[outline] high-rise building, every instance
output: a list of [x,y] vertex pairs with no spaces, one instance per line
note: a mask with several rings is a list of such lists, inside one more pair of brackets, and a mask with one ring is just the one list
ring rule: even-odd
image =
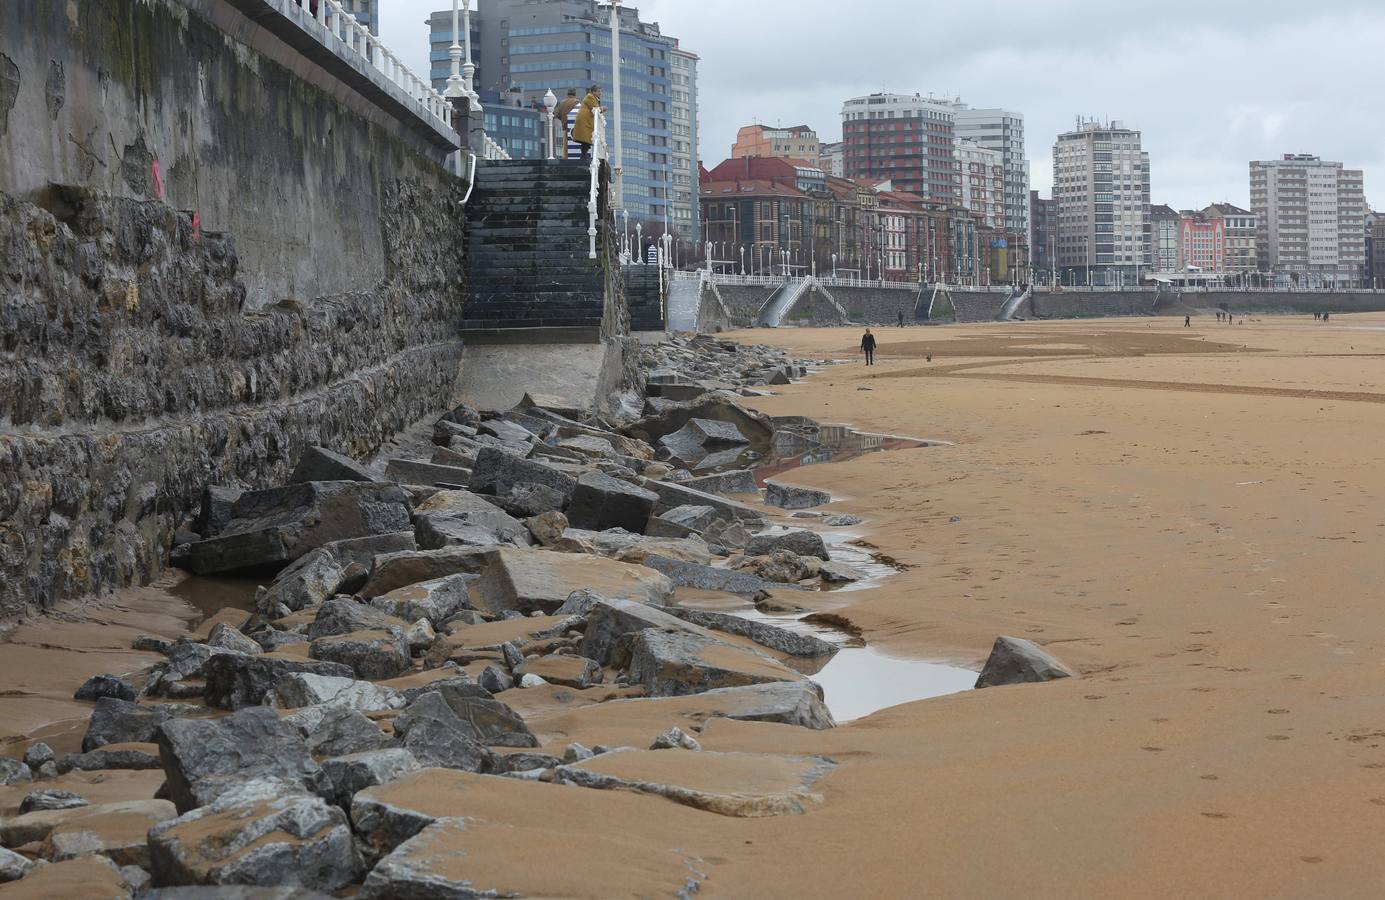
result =
[[1005,201],[1005,168],[1001,151],[984,147],[972,141],[957,138],[954,149],[960,176],[958,197],[960,205],[978,214],[980,223],[992,228],[1004,229],[1006,220]]
[[1038,191],[1030,191],[1030,213],[1028,218],[1031,224],[1031,256],[1037,279],[1043,283],[1051,280],[1055,271],[1056,236],[1056,203],[1053,199],[1041,198]]
[[1223,202],[1211,204],[1201,214],[1210,219],[1220,219],[1224,222],[1225,242],[1225,270],[1229,276],[1243,279],[1251,273],[1258,271],[1257,242],[1257,218],[1253,213],[1232,204]]
[[878,93],[849,99],[843,105],[844,170],[847,178],[870,178],[890,181],[895,190],[908,192],[946,203],[956,203],[959,196],[954,148],[956,111],[951,102],[917,94],[907,95]]
[[1250,202],[1257,219],[1257,247],[1260,269],[1312,285],[1359,280],[1365,263],[1365,206],[1362,171],[1345,169],[1341,162],[1330,162],[1307,154],[1286,154],[1281,160],[1250,162]]
[[731,158],[754,157],[773,157],[802,160],[818,166],[822,150],[822,143],[813,129],[806,125],[784,128],[774,128],[759,124],[741,127],[731,150]]
[[1366,266],[1365,277],[1368,281],[1362,286],[1377,288],[1385,285],[1385,214],[1369,212],[1366,217]]
[[829,175],[839,178],[844,178],[844,142],[839,142],[821,144],[820,165]]
[[1151,234],[1151,263],[1155,273],[1173,273],[1179,271],[1179,230],[1181,218],[1179,213],[1167,205],[1151,206],[1150,216]]
[[700,187],[698,76],[699,56],[675,45],[671,52],[672,74],[672,117],[671,130],[672,168],[670,176],[672,194],[670,202],[673,229],[676,235],[696,246],[702,245],[698,195]]
[[1148,154],[1141,149],[1141,132],[1124,127],[1120,121],[1106,123],[1079,119],[1075,130],[1058,136],[1054,149],[1054,189],[1058,218],[1057,263],[1069,282],[1105,285],[1137,283],[1149,265],[1150,164]]
[[[430,65],[429,78],[435,91],[445,92],[451,72],[450,48],[453,42],[452,13],[449,9],[432,13],[427,22],[430,32]],[[482,15],[474,8],[470,15],[470,23],[472,47],[472,61],[475,66],[474,83],[478,88],[483,85],[497,92],[503,89],[487,83],[484,70],[479,64],[482,39]],[[460,35],[459,44],[465,44],[465,37]]]
[[1188,210],[1180,213],[1178,231],[1179,269],[1184,272],[1198,272],[1210,274],[1223,274],[1226,266],[1225,219],[1209,217],[1200,212]]
[[378,36],[380,32],[379,27],[379,8],[380,0],[339,0],[346,12],[351,13],[359,21],[368,28],[373,35]]
[[[641,21],[637,10],[620,6],[620,16],[624,204],[633,219],[643,220],[646,235],[661,228],[666,220],[672,230],[675,220],[675,176],[688,174],[686,213],[691,231],[679,236],[694,239],[696,226],[696,124],[695,55],[679,49],[677,40],[661,33],[658,23]],[[570,87],[582,94],[594,83],[606,87],[604,103],[613,105],[610,6],[590,0],[486,0],[483,15],[472,14],[473,61],[477,66],[476,91],[519,91],[527,108],[551,89],[560,99]],[[445,83],[448,72],[447,51],[451,44],[451,9],[431,16],[434,84]],[[687,101],[674,99],[674,74],[688,75],[688,83],[677,88]],[[675,137],[688,145],[687,154],[673,153]],[[608,144],[614,149],[614,122],[608,121]],[[675,163],[675,155],[689,160],[689,164]],[[685,113],[687,120],[675,120],[675,112]]]
[[953,106],[955,117],[955,134],[958,139],[972,141],[982,147],[1000,152],[1004,170],[1003,221],[995,224],[1013,233],[1028,234],[1030,229],[1029,208],[1029,165],[1026,153],[1023,114],[998,108],[974,109],[964,103],[955,102]]

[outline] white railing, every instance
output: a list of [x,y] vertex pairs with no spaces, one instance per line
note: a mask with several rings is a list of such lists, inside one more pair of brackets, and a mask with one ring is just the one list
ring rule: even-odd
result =
[[599,108],[594,110],[592,157],[590,164],[589,229],[589,259],[597,259],[597,225],[600,217],[599,208],[599,200],[601,184],[601,165],[606,155],[605,124],[605,116]]
[[775,286],[783,284],[787,280],[785,276],[765,275],[744,275],[728,274],[712,272],[708,276],[713,283],[721,285],[742,285]]
[[[418,77],[402,63],[400,59],[336,0],[289,0],[290,4],[296,6],[306,12],[308,17],[327,30],[329,47],[331,38],[344,45],[347,50],[364,60],[385,78],[421,104],[428,116],[448,127],[452,127],[452,105],[430,83]],[[305,28],[309,34],[316,34]]]
[[488,134],[483,134],[483,148],[482,157],[487,160],[507,160],[511,158],[510,154]]
[[916,291],[920,288],[920,284],[917,280],[909,281],[903,281],[875,279],[865,279],[851,276],[841,277],[824,276],[819,278],[820,283],[828,286],[839,287],[876,287],[902,289],[908,289]]

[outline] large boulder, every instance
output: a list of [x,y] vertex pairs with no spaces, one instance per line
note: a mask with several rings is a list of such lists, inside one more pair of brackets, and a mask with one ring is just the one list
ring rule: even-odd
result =
[[495,754],[476,739],[474,729],[469,729],[437,691],[418,697],[395,721],[395,730],[405,747],[423,766],[478,772],[492,772],[498,769]]
[[784,530],[752,536],[750,542],[745,549],[747,554],[751,556],[768,555],[778,550],[784,550],[802,556],[816,557],[827,561],[830,557],[824,541],[820,534],[804,529]]
[[816,684],[807,680],[788,682],[772,682],[711,690],[693,697],[649,698],[610,701],[606,707],[619,712],[625,704],[645,704],[629,708],[631,716],[650,715],[646,710],[667,708],[666,718],[676,715],[687,715],[693,724],[701,724],[712,718],[728,718],[743,721],[771,722],[818,730],[833,728],[835,724]]
[[219,622],[211,629],[206,644],[211,647],[217,647],[235,653],[250,655],[257,655],[263,652],[263,648],[255,641],[233,626],[225,622]]
[[410,528],[402,531],[334,541],[325,544],[320,548],[333,554],[344,569],[354,564],[364,567],[369,572],[377,556],[394,553],[413,551],[418,549],[414,531]]
[[626,599],[596,597],[586,609],[587,624],[579,651],[582,656],[603,665],[613,662],[613,653],[621,637],[647,629],[660,629],[686,632],[708,640],[715,640],[711,632],[697,625],[688,623],[659,608],[640,602]]
[[552,489],[562,496],[564,507],[576,487],[576,479],[570,474],[550,465],[538,461],[523,459],[495,447],[484,447],[477,453],[477,460],[469,485],[473,492],[499,497],[511,496],[517,487],[532,484],[541,485]]
[[640,481],[641,486],[658,494],[660,498],[654,509],[654,515],[661,515],[667,511],[682,506],[708,506],[716,510],[718,518],[739,522],[751,526],[757,526],[765,520],[762,512],[754,507],[714,494],[695,489],[673,481],[661,481],[645,478]]
[[[678,431],[661,437],[658,442],[674,459],[690,462],[701,460],[713,451],[741,448],[750,443],[734,423],[715,420],[692,418]],[[731,459],[738,455],[733,453]]]
[[232,519],[234,504],[244,492],[241,488],[233,486],[209,485],[203,491],[198,515],[194,523],[194,531],[203,538],[211,538],[220,534]]
[[406,459],[390,459],[386,465],[385,473],[388,478],[400,483],[424,486],[438,486],[446,488],[461,488],[467,485],[471,477],[471,470],[464,468]]
[[395,745],[394,740],[383,732],[374,722],[358,711],[347,708],[329,708],[307,737],[307,745],[310,752],[319,757],[333,757],[385,749]]
[[128,701],[133,701],[137,698],[138,692],[130,682],[117,676],[108,674],[91,676],[74,694],[73,699],[79,701],[90,701],[94,702],[102,698],[110,698]]
[[411,666],[411,649],[406,634],[396,631],[363,631],[318,638],[310,645],[310,655],[312,659],[342,664],[349,667],[357,678],[368,680],[384,680],[396,677],[408,671]]
[[759,488],[751,469],[738,469],[689,479],[680,483],[685,487],[713,494],[758,494]]
[[737,571],[748,573],[768,581],[784,583],[794,583],[818,577],[824,563],[815,556],[801,556],[786,550],[774,550],[769,555],[740,558],[733,566]]
[[1031,641],[1013,637],[1001,636],[996,639],[989,657],[975,685],[976,688],[1046,681],[1075,676],[1075,672]]
[[212,657],[206,664],[204,677],[206,681],[205,697],[207,704],[215,708],[233,710],[260,705],[266,696],[285,675],[296,672],[302,672],[335,677],[354,678],[351,667],[334,662],[268,655],[254,656],[225,654]]
[[650,556],[658,556],[707,565],[711,559],[711,550],[707,543],[696,535],[685,537],[655,537],[630,533],[622,529],[603,531],[593,531],[571,528],[565,531],[562,538],[552,548],[565,552],[581,552],[604,556],[624,562],[640,564]]
[[27,858],[7,849],[0,849],[0,884],[21,880],[36,864]]
[[90,718],[82,743],[83,753],[111,744],[142,743],[152,741],[160,726],[174,717],[174,711],[169,706],[145,706],[133,702],[107,697],[98,700]]
[[408,585],[433,580],[460,573],[479,573],[489,564],[491,549],[455,546],[431,551],[408,551],[386,554],[376,558],[367,584],[356,595],[367,600]]
[[363,536],[396,532],[411,527],[410,510],[406,495],[397,485],[337,481],[296,484],[242,494],[232,507],[232,517],[217,537],[192,544],[188,549],[187,566],[194,573],[205,574],[287,564],[326,543]]
[[410,623],[373,606],[345,596],[340,596],[327,601],[318,610],[314,620],[308,627],[306,636],[311,640],[329,636],[347,634],[358,631],[385,630],[393,627],[401,629],[407,628]]
[[97,811],[58,825],[49,832],[41,850],[43,857],[55,863],[96,855],[103,856],[121,866],[149,866],[147,838],[150,829],[177,816],[174,804],[156,799],[134,809],[123,809],[104,812]]
[[668,612],[681,620],[709,629],[747,638],[760,645],[776,652],[798,657],[813,658],[836,655],[839,647],[815,636],[794,631],[764,622],[724,613],[675,607],[669,607]]
[[323,769],[332,784],[332,802],[349,812],[353,797],[364,789],[391,782],[422,769],[422,765],[409,751],[401,748],[392,747],[376,749],[333,757],[323,761]]
[[271,781],[244,785],[207,806],[156,826],[149,833],[150,868],[155,886],[194,885],[261,885],[269,887],[295,886],[331,892],[356,882],[363,867],[344,811],[315,796],[283,791],[282,786]]
[[400,588],[370,600],[370,606],[392,617],[411,623],[425,619],[435,627],[441,627],[458,609],[474,609],[470,594],[470,585],[477,580],[477,576],[466,574],[457,574]]
[[696,534],[703,534],[717,519],[717,512],[713,507],[702,505],[685,505],[671,509],[651,518],[645,530],[647,535],[659,537],[681,538]]
[[21,761],[7,758],[0,758],[0,787],[26,783],[32,781],[32,774],[30,768]]
[[764,654],[681,630],[646,629],[627,636],[611,651],[617,662],[627,661],[631,683],[644,686],[648,695],[653,697],[695,694],[714,689],[769,682],[804,680],[802,675]]
[[443,490],[416,507],[415,524],[418,546],[425,550],[457,545],[487,546],[505,544],[528,547],[532,542],[528,529],[519,521],[492,503],[469,491]]
[[177,719],[164,724],[158,734],[160,753],[167,777],[168,796],[182,812],[206,805],[222,793],[244,782],[269,779],[324,796],[328,795],[330,787],[320,767],[312,759],[305,743],[291,724],[281,721],[272,709],[258,707],[243,709],[222,719]]
[[561,654],[551,654],[526,661],[514,669],[514,676],[522,680],[526,676],[531,675],[542,679],[545,683],[558,685],[579,689],[584,689],[600,683],[603,679],[602,668],[594,661],[584,657]]
[[487,746],[530,748],[538,746],[538,742],[521,717],[506,704],[487,696],[479,696],[475,686],[453,686],[445,683],[415,699],[395,720],[395,729],[407,738],[414,724],[423,719],[452,719],[460,731],[475,742]]
[[325,676],[308,673],[292,673],[283,677],[275,686],[265,702],[274,708],[295,709],[317,706],[348,709],[364,712],[377,712],[401,708],[404,704],[403,696],[392,688],[367,681]]
[[319,446],[310,446],[305,449],[289,478],[289,483],[344,481],[377,482],[385,480],[350,458]]
[[788,510],[800,510],[825,505],[831,502],[831,495],[824,491],[782,484],[775,482],[766,482],[765,502],[769,505]]
[[156,745],[149,742],[112,743],[80,754],[68,754],[59,759],[56,764],[59,774],[65,774],[75,769],[84,771],[125,770],[144,770],[161,768],[161,763]]
[[489,563],[475,587],[481,606],[495,615],[512,609],[526,614],[537,611],[551,612],[561,606],[576,587],[583,587],[605,596],[661,603],[672,596],[673,586],[669,579],[643,566],[628,564],[600,557],[561,553],[545,550],[516,550],[497,550],[490,554]]
[[659,497],[653,492],[602,473],[588,473],[579,479],[566,513],[570,525],[575,528],[599,531],[614,528],[621,528],[632,533],[643,533]]
[[643,565],[665,575],[677,586],[749,596],[754,596],[762,592],[777,589],[800,589],[797,584],[771,582],[750,573],[651,555],[644,560]]

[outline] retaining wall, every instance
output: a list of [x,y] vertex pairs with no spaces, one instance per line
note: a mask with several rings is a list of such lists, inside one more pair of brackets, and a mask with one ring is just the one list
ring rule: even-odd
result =
[[906,321],[914,322],[919,293],[918,287],[901,288],[854,287],[828,287],[832,295],[846,312],[851,322],[869,325],[897,324],[899,313],[903,313]]
[[719,285],[717,289],[729,315],[732,327],[738,328],[753,327],[757,324],[759,312],[778,286],[752,285]]

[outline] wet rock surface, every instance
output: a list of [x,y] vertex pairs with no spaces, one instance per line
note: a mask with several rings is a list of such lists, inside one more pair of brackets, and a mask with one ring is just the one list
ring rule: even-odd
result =
[[1020,638],[1002,636],[997,638],[985,665],[976,683],[976,688],[1047,681],[1076,676],[1075,672],[1031,641]]

